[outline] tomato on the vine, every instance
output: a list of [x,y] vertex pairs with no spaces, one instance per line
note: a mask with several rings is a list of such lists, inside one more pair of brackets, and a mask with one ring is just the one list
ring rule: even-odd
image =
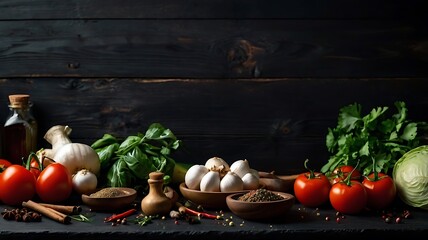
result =
[[342,165],[344,166],[340,166],[334,169],[332,173],[329,177],[330,181],[332,185],[338,182],[345,180],[350,173],[351,175],[351,179],[353,180],[357,180],[357,181],[361,180],[362,175],[361,174],[359,170],[354,168],[353,166],[347,165]]
[[393,179],[388,175],[384,173],[371,173],[369,176],[365,177],[362,183],[366,190],[368,199],[367,204],[368,208],[375,210],[382,210],[386,208],[395,200],[396,196],[396,187]]
[[34,176],[31,172],[21,165],[13,164],[6,168],[0,175],[0,200],[5,204],[14,206],[17,205],[21,205],[23,201],[27,201],[33,198],[36,192],[36,180]]
[[294,183],[294,193],[297,200],[303,205],[309,207],[317,207],[322,205],[328,201],[329,197],[329,193],[331,185],[328,179],[324,174],[316,172],[310,170],[306,167],[307,161],[306,159],[305,164],[305,168],[309,170],[309,172],[303,173],[297,176]]
[[36,188],[37,194],[41,200],[47,203],[55,203],[63,201],[70,197],[72,190],[72,180],[71,175],[68,170],[65,166],[59,163],[50,163],[47,167],[43,169],[38,178],[36,184]]
[[11,166],[12,164],[11,162],[5,159],[0,159],[0,173],[4,171],[7,167]]
[[341,213],[348,214],[356,214],[362,211],[366,207],[367,203],[367,194],[365,188],[360,181],[352,180],[349,177],[343,181],[336,183],[331,187],[329,195],[331,206],[337,211]]

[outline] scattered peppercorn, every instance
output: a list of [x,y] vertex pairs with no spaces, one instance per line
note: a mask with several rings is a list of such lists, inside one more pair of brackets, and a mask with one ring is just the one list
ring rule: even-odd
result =
[[402,221],[403,220],[399,217],[397,217],[395,221],[397,223],[401,223]]
[[340,223],[341,219],[340,217],[337,217],[336,220],[337,223]]
[[381,216],[385,223],[403,223],[404,219],[407,219],[411,217],[411,214],[409,210],[404,210],[400,213],[399,213],[394,210],[395,211],[389,210],[385,210],[383,211]]
[[387,216],[387,218],[386,216],[384,220],[385,222],[386,223],[391,223],[392,221],[391,217]]

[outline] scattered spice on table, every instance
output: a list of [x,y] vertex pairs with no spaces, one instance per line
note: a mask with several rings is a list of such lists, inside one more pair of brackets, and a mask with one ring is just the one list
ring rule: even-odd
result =
[[26,208],[14,208],[12,209],[6,209],[1,213],[4,219],[7,220],[13,220],[19,222],[40,222],[42,218],[42,216],[40,213],[32,211]]
[[178,211],[183,214],[185,213],[186,214],[194,216],[206,218],[210,219],[214,219],[218,220],[222,218],[221,217],[220,215],[210,214],[211,213],[197,211],[187,207],[178,202],[176,202],[176,206],[178,207]]
[[131,220],[130,221],[141,226],[145,226],[152,222],[153,219],[156,219],[160,217],[157,215],[152,216],[148,215],[145,215],[141,213],[138,215],[137,215],[135,219]]
[[170,216],[173,220],[174,218],[174,222],[177,226],[179,224],[179,220],[183,220],[188,223],[192,225],[193,224],[200,224],[201,222],[199,214],[198,216],[193,214],[190,215],[185,212],[182,212],[174,210],[171,210],[170,212]]
[[243,201],[252,202],[256,202],[275,201],[284,199],[283,197],[278,194],[266,189],[258,189],[256,190],[252,190],[249,192],[239,197],[238,200]]
[[113,225],[118,223],[123,224],[124,224],[128,221],[127,220],[126,218],[130,216],[136,212],[137,210],[133,208],[118,214],[114,214],[109,217],[106,217],[104,220],[104,222],[112,222]]

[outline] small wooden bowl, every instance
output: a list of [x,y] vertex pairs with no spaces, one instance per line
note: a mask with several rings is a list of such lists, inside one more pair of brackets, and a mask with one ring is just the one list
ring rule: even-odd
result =
[[274,193],[279,195],[284,198],[281,200],[258,202],[252,202],[240,200],[237,199],[246,193],[238,193],[227,196],[226,201],[228,207],[232,213],[243,219],[250,220],[265,220],[283,217],[291,208],[295,204],[295,199],[294,195],[288,193],[272,191]]
[[109,189],[115,190],[115,191],[121,193],[116,196],[105,197],[101,196],[97,197],[93,195],[95,194],[87,195],[83,194],[81,197],[84,204],[88,206],[91,210],[96,211],[114,211],[119,209],[123,209],[131,206],[137,196],[137,191],[132,188],[114,187],[109,188],[104,188],[104,190]]
[[226,201],[226,197],[231,194],[248,192],[249,190],[236,191],[232,192],[207,192],[196,190],[188,189],[184,182],[179,185],[179,189],[184,198],[185,198],[196,204],[208,209],[226,210],[228,207]]

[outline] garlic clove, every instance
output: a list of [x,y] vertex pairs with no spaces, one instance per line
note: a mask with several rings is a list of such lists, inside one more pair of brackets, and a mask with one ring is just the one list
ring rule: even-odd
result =
[[189,189],[198,190],[200,189],[200,184],[201,180],[204,176],[204,175],[208,173],[210,171],[203,165],[192,165],[187,171],[185,175],[185,184]]
[[244,160],[238,160],[232,163],[232,164],[230,167],[230,171],[235,172],[238,176],[242,178],[246,173],[250,172],[250,168],[249,163],[246,159]]
[[201,180],[200,185],[200,189],[201,191],[216,192],[220,192],[220,176],[219,172],[215,171],[209,171],[208,173],[204,175],[204,176]]
[[223,192],[240,191],[244,189],[243,184],[243,180],[235,173],[231,171],[230,171],[221,179],[220,184],[220,191]]
[[249,172],[242,177],[243,185],[244,190],[254,190],[258,188],[259,186],[259,177],[250,172]]

